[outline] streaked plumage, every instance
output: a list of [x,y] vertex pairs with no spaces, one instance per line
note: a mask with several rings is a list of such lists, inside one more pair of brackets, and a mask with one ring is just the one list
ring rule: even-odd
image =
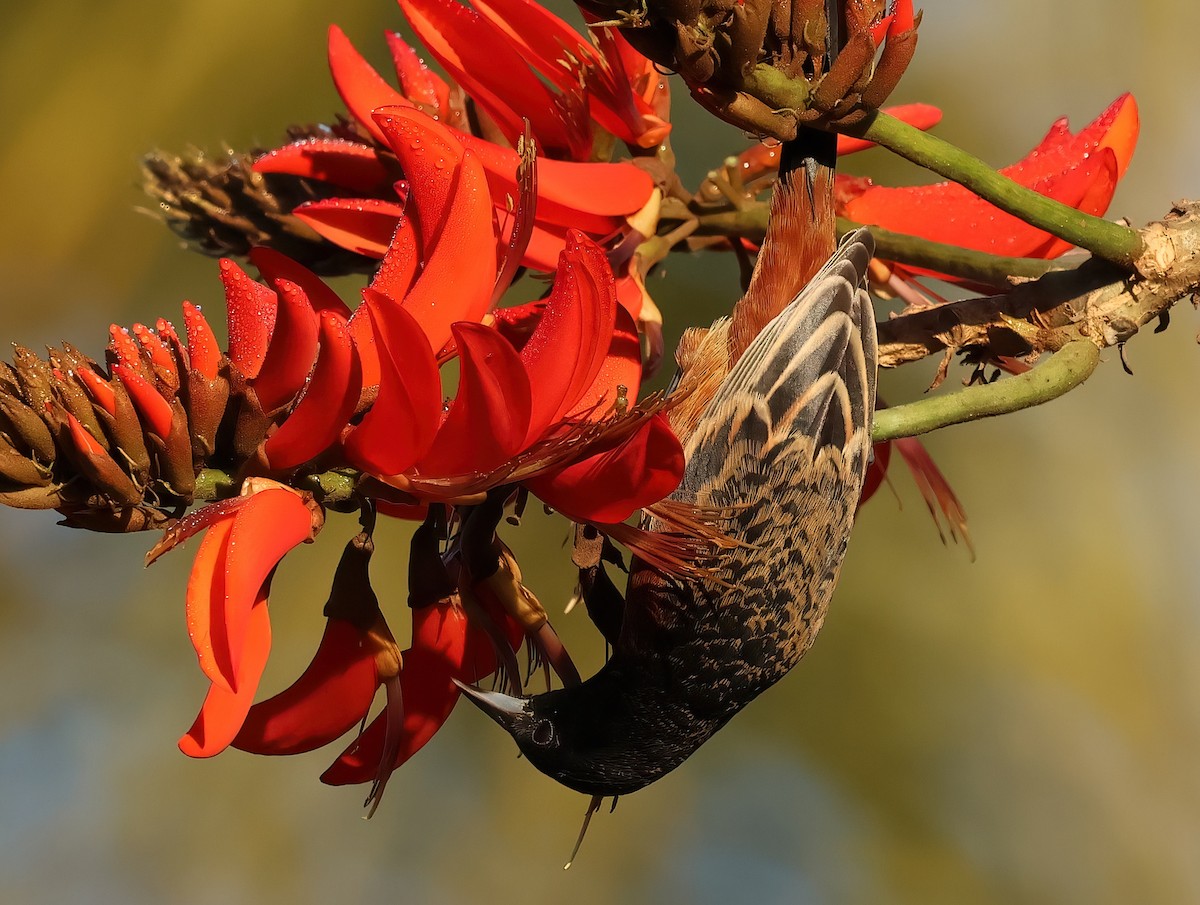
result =
[[[686,432],[687,469],[676,499],[730,511],[724,531],[742,545],[724,554],[713,580],[689,581],[637,564],[631,576],[621,634],[610,661],[584,684],[523,699],[472,690],[472,699],[510,731],[525,755],[536,767],[570,788],[593,795],[619,795],[638,790],[676,767],[754,698],[788,672],[808,649],[820,628],[840,570],[870,452],[870,422],[875,402],[876,348],[874,317],[864,282],[874,243],[864,230],[849,238],[801,292],[750,341]],[[729,335],[720,321],[709,336]]]

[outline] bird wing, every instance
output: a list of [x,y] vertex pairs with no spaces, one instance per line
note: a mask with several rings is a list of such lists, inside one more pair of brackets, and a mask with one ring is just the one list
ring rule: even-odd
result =
[[870,235],[863,229],[850,235],[810,283],[760,332],[714,394],[688,443],[685,476],[676,497],[732,512],[723,530],[742,545],[724,555],[714,581],[685,582],[640,570],[631,579],[625,626],[617,649],[631,656],[651,656],[670,672],[670,682],[698,714],[738,709],[789,670],[813,641],[838,577],[868,459],[876,380],[876,338],[874,316],[866,284],[866,269],[874,248]]

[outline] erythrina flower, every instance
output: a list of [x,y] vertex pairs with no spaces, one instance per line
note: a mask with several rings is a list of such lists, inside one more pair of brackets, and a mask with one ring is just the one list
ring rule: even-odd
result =
[[[335,84],[360,131],[342,130],[338,137],[306,139],[269,152],[254,165],[262,173],[282,173],[328,181],[346,190],[346,197],[304,204],[294,212],[328,240],[363,255],[382,257],[401,218],[411,176],[404,167],[405,146],[421,139],[411,118],[399,133],[394,127],[398,107],[432,113],[483,166],[488,192],[502,224],[512,230],[511,204],[518,191],[520,125],[484,138],[465,133],[466,118],[454,114],[447,85],[423,67],[399,37],[388,36],[403,93],[390,85],[359,54],[339,28],[330,29],[329,58]],[[545,102],[541,117],[527,107],[536,154],[536,214],[520,262],[535,269],[553,270],[569,229],[579,229],[611,250],[615,264],[628,264],[637,241],[655,232],[660,195],[647,172],[629,163],[594,163],[543,156],[561,149],[571,117],[567,106]],[[551,46],[569,31],[576,49],[588,47],[561,22],[531,4],[506,0],[481,6],[486,15],[455,4],[409,4],[428,32],[429,22],[443,18],[455,23],[453,44],[437,44],[461,66],[471,63],[470,85],[481,105],[509,124],[511,118],[501,115],[507,90],[522,91],[511,103],[526,102],[525,94],[550,91],[523,63],[524,78],[497,63],[496,54],[518,54],[508,41],[515,41],[543,67],[551,69]],[[630,49],[612,50],[612,59],[590,48],[588,54],[563,51],[580,66],[579,75],[588,86],[586,106],[610,126],[628,125],[622,135],[653,146],[665,135],[666,124],[642,108],[647,106],[632,89],[625,75],[644,85],[648,70],[631,74]],[[631,276],[619,286],[620,298],[637,318],[647,297]],[[531,24],[520,34],[498,25],[500,6]],[[612,35],[605,46],[620,48],[620,39]],[[486,46],[486,66],[476,56]],[[388,107],[391,117],[375,115]]]
[[[868,179],[838,178],[839,211],[854,221],[998,255],[1051,258],[1070,250],[1070,244],[999,210],[964,187],[950,182],[903,188],[876,186]],[[1064,117],[1053,124],[1042,142],[1020,161],[999,171],[1017,182],[1088,214],[1101,215],[1107,210],[1119,179],[1124,175],[1135,148],[1139,125],[1137,104],[1128,93],[1115,100],[1096,120],[1074,135]]]
[[201,530],[206,531],[187,586],[187,619],[189,635],[210,688],[196,721],[179,743],[182,751],[193,757],[208,757],[221,752],[233,741],[249,711],[270,650],[271,638],[267,601],[273,569],[291,548],[313,539],[323,523],[323,510],[307,495],[274,481],[259,478],[246,480],[241,495],[203,507],[179,521],[147,555],[147,564]]
[[[633,320],[618,303],[614,281],[603,250],[580,233],[568,234],[553,286],[536,326],[519,350],[497,329],[482,322],[511,274],[495,255],[498,241],[481,187],[484,177],[482,162],[451,131],[410,108],[390,108],[375,113],[382,129],[395,136],[396,155],[410,177],[412,216],[402,217],[381,267],[354,319],[368,319],[378,366],[378,391],[373,405],[346,434],[342,444],[352,463],[422,500],[447,500],[558,471],[559,483],[545,483],[547,501],[586,521],[615,522],[668,494],[678,482],[683,464],[677,442],[653,411],[634,407],[641,376],[640,349]],[[445,410],[437,361],[453,354],[459,356],[459,392]],[[566,468],[598,456],[611,465],[574,472]],[[587,487],[604,486],[592,502],[584,502]],[[619,470],[624,480],[615,485],[605,479]],[[646,443],[664,456],[644,456]]]

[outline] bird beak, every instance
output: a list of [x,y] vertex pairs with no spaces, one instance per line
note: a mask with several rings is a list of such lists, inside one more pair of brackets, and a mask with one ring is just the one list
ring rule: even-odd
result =
[[527,712],[528,700],[493,691],[486,691],[453,679],[455,684],[471,702],[505,729],[511,732],[516,718]]

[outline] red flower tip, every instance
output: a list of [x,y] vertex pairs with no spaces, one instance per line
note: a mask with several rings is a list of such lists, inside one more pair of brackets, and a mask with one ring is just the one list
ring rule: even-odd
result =
[[186,300],[183,304],[183,313],[191,369],[209,381],[215,379],[218,373],[221,355],[215,335],[198,307]]
[[109,382],[105,380],[89,367],[82,367],[75,372],[87,389],[89,394],[95,403],[112,417],[116,417],[116,403],[115,392]]
[[142,418],[150,430],[164,441],[170,434],[174,412],[170,404],[157,390],[153,385],[124,363],[119,363],[113,366],[114,374],[124,385]]
[[271,469],[290,470],[308,461],[333,445],[356,408],[361,389],[361,372],[348,323],[338,315],[330,312],[320,314],[320,333],[319,350],[313,371],[295,408],[279,428],[264,442],[263,451]]
[[248,380],[257,377],[264,361],[276,318],[277,302],[275,292],[253,280],[232,260],[220,259],[220,274],[224,286],[228,320],[229,360]]
[[304,387],[316,359],[318,346],[319,318],[308,296],[301,287],[286,279],[274,280],[279,303],[275,325],[261,370],[252,385],[264,412],[273,412],[291,402]]

